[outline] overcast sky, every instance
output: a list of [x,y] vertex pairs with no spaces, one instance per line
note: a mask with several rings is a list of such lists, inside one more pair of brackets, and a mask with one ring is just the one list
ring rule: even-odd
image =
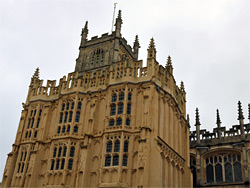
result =
[[[122,36],[126,38],[129,44],[133,45],[135,35],[138,35],[141,47],[139,57],[146,64],[146,56],[150,38],[154,37],[157,51],[157,61],[164,66],[169,54],[172,58],[175,78],[178,86],[183,79],[187,94],[187,111],[190,115],[192,131],[194,123],[195,108],[199,107],[200,113],[201,129],[205,128],[211,131],[216,121],[216,108],[220,110],[222,125],[228,128],[237,123],[237,103],[239,99],[242,103],[246,123],[248,121],[247,105],[250,101],[250,0],[244,0],[122,0],[117,0],[116,16],[119,9],[121,9],[123,22],[122,29]],[[44,79],[45,84],[47,79],[58,80],[65,75],[74,71],[75,60],[78,56],[81,30],[87,19],[89,23],[89,33],[88,38],[111,31],[114,3],[116,1],[107,0],[103,1],[91,0],[0,0],[0,72],[1,76],[0,133],[0,182],[2,177],[7,155],[12,149],[22,109],[22,104],[26,99],[30,79],[36,68],[40,66],[40,78]]]

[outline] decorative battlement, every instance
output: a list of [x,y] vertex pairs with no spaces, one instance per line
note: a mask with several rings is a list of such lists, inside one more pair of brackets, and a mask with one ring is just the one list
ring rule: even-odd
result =
[[190,131],[190,147],[201,146],[209,144],[212,145],[216,145],[224,143],[241,142],[245,140],[250,140],[250,117],[249,119],[249,123],[244,124],[243,119],[243,114],[240,103],[239,101],[239,106],[238,112],[239,110],[239,116],[238,121],[239,119],[239,125],[234,125],[228,130],[226,130],[226,127],[221,127],[221,123],[218,110],[217,111],[217,122],[216,120],[217,127],[213,129],[213,132],[210,132],[205,129],[199,129],[200,124],[198,120],[199,120],[199,114],[197,109],[196,114],[196,122],[195,127],[196,125],[196,131]]

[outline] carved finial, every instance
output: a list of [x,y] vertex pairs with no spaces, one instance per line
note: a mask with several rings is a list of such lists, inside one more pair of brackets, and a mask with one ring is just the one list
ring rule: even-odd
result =
[[39,67],[37,67],[35,72],[34,73],[32,78],[36,78],[39,79]]
[[88,35],[88,21],[86,21],[85,24],[84,29],[83,27],[81,36],[84,34],[82,33],[87,33]]
[[196,110],[196,118],[195,116],[196,121],[195,126],[197,126],[201,125],[200,122],[199,115],[199,111],[197,107]]
[[115,30],[115,34],[117,37],[121,37],[121,26],[123,22],[122,21],[121,14],[121,10],[119,10],[118,15],[117,19],[116,17]]
[[136,47],[140,48],[138,36],[137,34],[135,37],[134,45],[134,49]]
[[171,74],[173,74],[173,71],[172,60],[169,54],[167,61],[166,66],[167,71]]
[[153,37],[152,37],[150,41],[149,48],[149,49],[153,49],[154,48],[155,50],[155,43]]
[[148,49],[148,58],[155,58],[156,60],[156,52],[155,43],[153,38],[151,38],[150,43]]
[[118,12],[118,18],[116,18],[122,21],[121,12],[121,11],[120,9]]
[[240,100],[239,102],[238,100],[238,120],[242,120],[241,119],[243,120],[244,118],[242,109],[241,104]]
[[184,84],[184,82],[182,80],[180,86],[181,91],[185,91]]
[[221,123],[222,123],[220,119],[219,110],[217,108],[216,113],[217,114],[216,123],[218,128],[221,127]]
[[133,49],[133,50],[135,54],[135,59],[138,60],[139,50],[140,46],[139,42],[138,35],[136,35],[135,38]]

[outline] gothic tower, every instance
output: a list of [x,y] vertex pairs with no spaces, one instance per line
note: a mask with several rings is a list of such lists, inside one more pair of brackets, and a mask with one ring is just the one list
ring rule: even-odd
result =
[[138,36],[136,36],[133,49],[121,35],[122,18],[120,10],[115,25],[115,31],[110,34],[106,33],[99,37],[93,37],[88,41],[88,21],[81,32],[81,41],[79,49],[79,55],[76,61],[75,71],[60,79],[59,83],[48,80],[45,86],[39,76],[39,69],[36,70],[31,80],[26,102],[24,103],[20,121],[12,151],[8,155],[2,182],[2,187],[141,187],[191,187],[191,172],[189,166],[189,125],[186,119],[186,95],[183,82],[178,87],[173,75],[172,59],[168,57],[166,69],[157,62],[155,42],[152,38],[148,48],[147,67],[143,67],[143,60],[137,60],[140,46]]

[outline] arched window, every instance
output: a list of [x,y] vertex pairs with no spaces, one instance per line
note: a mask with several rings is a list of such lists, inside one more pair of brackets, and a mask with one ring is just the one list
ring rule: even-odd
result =
[[77,109],[80,110],[81,110],[82,103],[80,102],[78,102]]
[[32,119],[31,128],[33,128],[34,122],[34,116]]
[[72,122],[73,111],[70,111],[69,114],[69,122]]
[[67,102],[66,110],[70,110],[69,109],[70,104],[68,103]]
[[63,102],[61,111],[64,111],[65,107],[65,104]]
[[128,152],[128,141],[126,141],[128,140],[124,141],[124,152]]
[[112,116],[116,114],[116,105],[115,104],[111,104],[110,116]]
[[70,149],[70,157],[74,157],[75,147],[73,145]]
[[58,170],[59,169],[60,161],[58,158],[56,161],[56,170]]
[[121,92],[119,95],[119,101],[123,101],[124,99],[124,92]]
[[118,166],[119,164],[119,155],[114,155],[113,158],[113,166]]
[[123,114],[123,103],[119,103],[118,106],[118,114]]
[[57,149],[58,148],[54,148],[53,157],[54,159],[56,157]]
[[76,113],[75,122],[79,122],[80,116],[80,111],[77,111]]
[[72,102],[71,105],[71,110],[75,109],[74,108],[74,102]]
[[127,103],[127,114],[131,114],[131,103]]
[[229,182],[227,183],[233,182],[237,182],[242,181],[241,156],[238,154],[226,152],[225,153],[213,154],[205,158],[206,164],[206,177],[207,183],[214,183]]
[[131,101],[132,99],[132,93],[128,93],[128,101]]
[[68,125],[67,128],[67,133],[71,132],[70,131],[70,125]]
[[58,126],[57,134],[60,134],[61,128],[62,127]]
[[61,169],[64,169],[65,161],[65,159],[63,157],[61,164]]
[[51,162],[51,166],[50,170],[53,170],[54,168],[54,162],[55,164],[54,158]]
[[117,100],[117,94],[113,94],[112,97],[112,102],[116,102]]
[[117,126],[121,126],[122,124],[122,118],[118,117],[120,118],[117,118],[116,125]]
[[38,128],[39,127],[40,119],[39,117],[37,120],[37,123],[36,128]]
[[68,170],[72,170],[73,164],[73,159],[69,159],[68,164]]
[[110,127],[114,126],[115,122],[115,120],[114,119],[110,119],[109,124]]
[[130,126],[130,119],[128,118],[126,118],[126,125],[129,126]]
[[66,157],[67,152],[67,148],[68,147],[64,146],[63,155],[63,157]]
[[40,109],[39,114],[40,117],[42,113],[42,109]]
[[61,157],[62,147],[59,147],[58,153],[58,157]]
[[106,151],[107,153],[112,152],[112,141],[109,141],[107,144]]
[[122,164],[123,166],[127,166],[127,155],[125,153],[123,156],[123,160]]
[[78,126],[76,125],[75,124],[73,132],[76,133],[78,133]]
[[66,129],[66,127],[64,125],[62,128],[62,133],[65,133]]
[[34,110],[34,117],[36,114],[36,110]]
[[65,112],[64,121],[65,124],[67,122],[68,112]]
[[114,148],[114,152],[119,152],[120,150],[120,142],[121,141],[117,140],[115,142]]
[[61,125],[63,118],[63,113],[60,113],[59,125],[60,123]]
[[111,156],[109,155],[108,154],[105,158],[105,166],[110,166],[111,164]]

